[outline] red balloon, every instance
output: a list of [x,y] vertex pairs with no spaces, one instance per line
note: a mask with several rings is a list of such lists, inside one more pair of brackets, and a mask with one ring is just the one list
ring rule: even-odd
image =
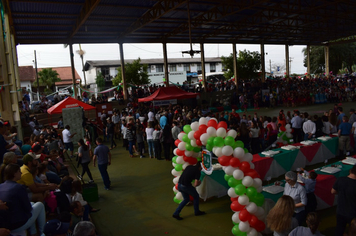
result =
[[181,141],[182,140],[176,139],[174,143],[177,148],[178,146],[178,145]]
[[176,154],[179,156],[183,156],[185,152],[186,151],[183,151],[177,148]]
[[202,143],[200,139],[196,139],[196,143],[198,146],[202,146]]
[[200,137],[202,133],[198,130],[194,132],[194,135],[193,135],[196,140],[200,140]]
[[238,197],[234,198],[230,197],[232,198],[230,198],[231,202],[239,200],[238,199]]
[[240,166],[240,164],[241,164],[239,159],[238,158],[234,158],[234,157],[230,159],[230,164],[232,167],[236,167],[235,168]]
[[206,133],[206,131],[208,127],[207,125],[203,124],[199,126],[199,131],[202,133],[200,134]]
[[175,186],[175,187],[178,191],[178,182]]
[[237,201],[233,201],[230,206],[232,211],[236,211],[235,212],[243,210],[245,207],[244,205],[239,204],[239,202]]
[[258,224],[259,220],[255,215],[252,215],[249,221],[250,226],[253,226],[251,227],[256,228],[257,224]]
[[222,156],[218,157],[218,159],[219,163],[223,166],[229,166],[230,164],[230,159],[233,157],[229,156]]
[[243,161],[240,166],[239,168],[244,172],[248,172],[249,169],[250,171],[250,164],[248,162],[244,161]]
[[259,220],[255,228],[258,232],[260,232],[264,230],[265,228],[265,223],[263,221]]
[[286,130],[285,126],[281,126],[280,129],[282,132],[285,132]]
[[249,221],[251,218],[251,214],[245,209],[244,209],[240,211],[239,215],[239,219],[242,221]]
[[213,128],[217,129],[217,124],[216,120],[212,119],[210,119],[207,124],[208,127],[215,127]]
[[188,157],[184,155],[183,156],[183,160],[186,162],[188,162],[190,157]]
[[218,123],[217,128],[223,128],[227,129],[227,123],[224,121],[222,121]]
[[250,170],[245,173],[244,172],[245,176],[249,176],[253,178],[260,178],[260,177],[256,170],[252,169]]
[[192,165],[195,165],[197,163],[197,159],[192,157],[189,157],[188,163]]

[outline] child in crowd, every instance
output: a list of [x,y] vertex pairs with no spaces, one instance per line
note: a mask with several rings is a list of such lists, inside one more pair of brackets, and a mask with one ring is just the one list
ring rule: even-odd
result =
[[93,152],[90,140],[91,139],[87,136],[85,136],[84,139],[86,145],[88,146],[90,158],[91,157],[93,156]]
[[46,183],[50,183],[47,179],[46,172],[48,171],[47,166],[45,163],[40,163],[37,169],[38,169],[38,171],[37,175],[41,180],[42,182],[48,184]]
[[[317,173],[313,171],[309,172],[305,170],[302,168],[299,169],[301,170],[300,173],[298,175],[298,180],[302,181],[305,185],[305,187],[307,194],[307,204],[305,208],[306,214],[310,213],[308,212],[313,212],[316,210],[317,204],[316,198],[314,193],[315,189],[317,174]],[[304,178],[301,173],[304,173],[309,178]]]

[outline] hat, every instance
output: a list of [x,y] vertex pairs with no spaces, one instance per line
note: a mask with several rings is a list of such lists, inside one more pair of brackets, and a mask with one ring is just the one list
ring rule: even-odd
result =
[[25,155],[24,155],[22,160],[25,165],[26,165],[30,162],[36,159],[39,159],[39,156],[34,154],[35,153],[30,152],[28,153]]
[[38,144],[36,143],[32,146],[31,150],[35,153],[39,151],[43,148],[45,147],[41,146],[38,142]]
[[59,221],[58,219],[54,219],[47,222],[44,228],[44,232],[46,235],[47,236],[53,236],[67,233],[70,225],[69,223]]

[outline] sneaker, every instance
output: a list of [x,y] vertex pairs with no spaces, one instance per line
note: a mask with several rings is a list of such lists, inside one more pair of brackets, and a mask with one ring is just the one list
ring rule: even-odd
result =
[[140,157],[141,158],[143,158],[142,154]]
[[203,211],[198,211],[200,212],[195,213],[195,216],[205,215],[207,213]]
[[82,180],[82,176],[80,175],[79,175],[76,177],[80,180]]
[[91,180],[87,182],[90,184],[95,182],[93,181],[95,180]]
[[183,220],[183,218],[178,215],[172,215],[172,217],[178,220]]

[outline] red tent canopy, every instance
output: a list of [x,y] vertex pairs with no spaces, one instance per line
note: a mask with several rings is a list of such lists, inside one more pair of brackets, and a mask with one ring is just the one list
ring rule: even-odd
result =
[[151,95],[147,97],[139,99],[137,100],[140,102],[156,101],[161,100],[180,99],[197,98],[195,97],[199,94],[195,93],[193,93],[187,92],[175,86],[170,86],[172,87],[162,87],[157,90]]
[[85,111],[87,110],[91,110],[96,109],[96,108],[92,106],[78,100],[71,97],[69,97],[56,104],[47,110],[47,113],[50,114],[55,114],[62,113],[62,109],[67,108],[82,107]]

